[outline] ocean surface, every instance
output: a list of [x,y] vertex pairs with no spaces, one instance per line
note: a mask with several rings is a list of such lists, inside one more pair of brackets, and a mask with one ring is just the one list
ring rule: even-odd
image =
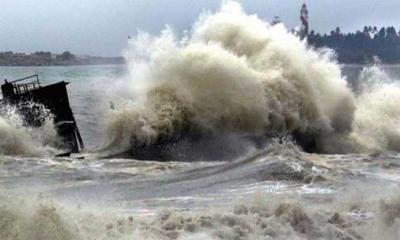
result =
[[[341,65],[332,60],[332,54],[310,49],[280,26],[271,28],[255,17],[247,15],[236,4],[222,7],[221,12],[203,16],[195,26],[190,40],[182,43],[166,30],[158,37],[138,36],[126,54],[130,64],[115,66],[25,67],[0,67],[0,77],[10,80],[38,73],[42,85],[67,80],[70,102],[86,147],[82,153],[59,158],[53,156],[60,151],[53,146],[55,135],[51,121],[39,129],[27,128],[13,110],[3,111],[0,122],[0,240],[175,239],[399,239],[400,232],[400,66],[375,63],[368,65]],[[161,139],[171,143],[172,154],[169,161],[148,161],[108,156],[155,143]],[[305,138],[318,141],[313,153],[306,153],[301,147]],[[176,143],[174,139],[185,134],[200,136],[202,140],[188,138]],[[301,132],[303,141],[291,137],[291,131]],[[139,145],[132,146],[132,137]],[[221,32],[211,29],[230,29]]]
[[[371,154],[307,154],[291,143],[277,142],[262,150],[255,150],[231,161],[162,162],[138,161],[131,159],[101,159],[93,151],[102,144],[105,128],[99,120],[110,109],[108,103],[114,99],[103,96],[102,82],[112,82],[127,75],[126,66],[87,66],[83,67],[0,67],[1,75],[10,80],[32,74],[39,74],[42,85],[60,81],[67,81],[71,105],[88,151],[69,158],[13,156],[3,155],[0,161],[0,239],[208,239],[309,239],[375,239],[376,233],[369,229],[370,222],[379,220],[380,228],[393,227],[387,239],[400,233],[398,222],[400,203],[398,197],[400,186],[400,153],[386,152]],[[359,76],[364,66],[341,66],[351,85],[358,86]],[[381,66],[396,82],[400,77],[400,66]],[[283,211],[284,217],[277,217],[277,211]],[[382,201],[395,201],[382,205]]]

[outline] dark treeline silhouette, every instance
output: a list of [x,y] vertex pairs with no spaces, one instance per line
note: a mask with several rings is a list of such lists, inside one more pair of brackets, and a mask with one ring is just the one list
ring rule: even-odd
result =
[[394,27],[380,28],[369,26],[365,26],[364,30],[346,34],[342,33],[339,27],[327,34],[322,35],[313,31],[310,32],[308,39],[309,44],[317,48],[323,47],[327,47],[335,50],[337,54],[339,62],[344,63],[360,63],[358,64],[370,63],[374,61],[375,57],[377,57],[384,63],[400,63],[400,30],[398,33]]
[[125,60],[121,57],[105,57],[83,56],[76,56],[68,51],[66,51],[61,54],[56,54],[49,52],[44,52],[42,51],[29,54],[21,53],[16,53],[10,51],[6,52],[0,52],[0,66],[59,66],[82,65],[110,64],[123,64]]

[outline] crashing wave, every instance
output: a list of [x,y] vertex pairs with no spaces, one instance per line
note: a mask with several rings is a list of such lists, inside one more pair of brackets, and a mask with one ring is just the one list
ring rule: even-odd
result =
[[254,15],[247,15],[236,2],[226,1],[217,13],[203,13],[190,31],[179,39],[168,26],[158,38],[142,32],[130,42],[131,48],[126,52],[132,79],[124,87],[131,92],[111,114],[107,142],[103,150],[112,153],[128,152],[136,158],[175,159],[228,159],[238,154],[245,154],[247,150],[267,144],[271,138],[291,135],[305,151],[323,153],[375,152],[400,149],[399,104],[400,89],[398,84],[390,82],[377,64],[367,67],[361,75],[362,87],[360,94],[355,94],[350,88],[332,51],[327,49],[313,49],[286,30],[282,24],[271,26]]
[[[326,146],[340,141],[329,141],[349,134],[351,130],[355,106],[354,97],[341,73],[339,66],[332,60],[333,54],[329,51],[315,51],[286,30],[283,25],[271,26],[254,15],[247,15],[236,2],[226,2],[217,14],[204,13],[194,25],[190,35],[179,40],[168,27],[159,37],[153,37],[145,33],[140,33],[135,40],[131,42],[131,48],[126,54],[135,77],[132,96],[136,101],[136,105],[128,104],[115,111],[109,129],[110,140],[105,149],[128,151],[132,146],[137,146],[134,151],[145,146],[164,145],[175,140],[189,136],[191,140],[234,134],[242,136],[279,136],[295,132],[299,139],[303,138],[312,140],[303,141],[305,146],[319,152],[326,152]],[[314,140],[324,138],[324,143]]]

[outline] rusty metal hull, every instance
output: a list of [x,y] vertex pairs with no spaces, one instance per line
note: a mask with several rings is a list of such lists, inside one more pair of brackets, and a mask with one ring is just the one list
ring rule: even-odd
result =
[[62,141],[62,145],[61,147],[68,151],[76,153],[84,148],[83,142],[79,132],[77,124],[70,106],[68,95],[66,87],[68,83],[64,81],[42,87],[41,86],[22,93],[8,95],[5,101],[9,104],[16,106],[23,117],[27,125],[36,126],[40,126],[42,123],[35,113],[35,106],[24,104],[32,102],[42,105],[50,111],[54,118],[56,129]]

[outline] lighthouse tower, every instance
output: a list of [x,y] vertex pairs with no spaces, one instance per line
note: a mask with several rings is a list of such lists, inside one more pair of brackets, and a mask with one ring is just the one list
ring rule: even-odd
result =
[[306,5],[305,2],[302,6],[300,13],[300,18],[302,25],[300,31],[300,38],[303,39],[307,37],[309,32],[308,14],[308,10]]

